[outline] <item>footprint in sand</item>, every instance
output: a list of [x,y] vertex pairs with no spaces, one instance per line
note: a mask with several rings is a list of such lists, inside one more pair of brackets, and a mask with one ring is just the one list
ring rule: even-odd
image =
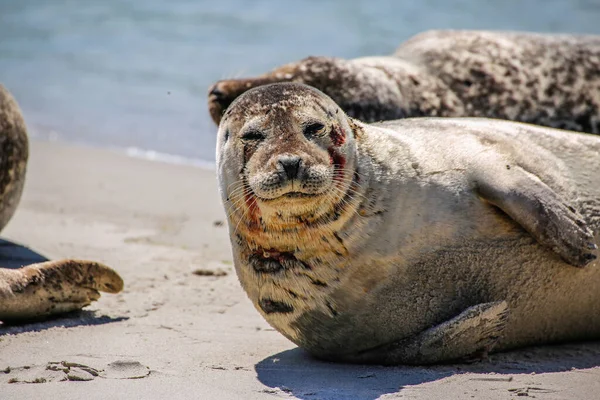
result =
[[139,379],[144,378],[150,375],[150,369],[147,367],[136,361],[116,361],[111,363],[110,363],[104,371],[101,377],[109,379]]
[[49,362],[45,365],[40,365],[17,367],[7,367],[0,370],[0,383],[42,383],[62,381],[89,381],[96,378],[111,379],[140,379],[150,376],[150,369],[146,366],[136,361],[123,360],[119,360],[111,363],[102,369],[92,367],[82,364],[65,361],[57,362]]

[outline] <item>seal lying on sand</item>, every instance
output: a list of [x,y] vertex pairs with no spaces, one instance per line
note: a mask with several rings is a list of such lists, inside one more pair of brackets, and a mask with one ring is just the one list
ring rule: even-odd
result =
[[[113,270],[106,266],[96,262],[75,260],[60,260],[30,265],[19,269],[0,269],[0,321],[36,318],[42,316],[76,310],[88,305],[100,297],[99,291],[116,293],[122,290],[123,284],[121,277]],[[12,216],[19,202],[24,184],[28,154],[28,141],[26,127],[17,103],[4,86],[0,85],[0,229],[4,228]]]
[[600,133],[600,36],[562,35],[475,31],[430,31],[414,37],[402,44],[392,56],[358,58],[351,60],[327,57],[310,57],[278,68],[266,74],[254,78],[219,81],[209,89],[209,112],[217,125],[225,109],[234,99],[247,90],[260,85],[288,81],[308,84],[326,93],[350,116],[366,122],[425,116],[460,117],[465,116],[499,118],[591,133]]
[[283,83],[258,87],[240,96],[225,113],[218,132],[217,167],[221,194],[227,213],[236,271],[245,291],[263,317],[282,334],[319,358],[353,362],[426,364],[458,359],[489,351],[560,341],[600,338],[600,262],[596,260],[600,231],[600,137],[499,120],[426,118],[406,119],[371,125],[349,118],[331,99],[314,88],[299,84]]

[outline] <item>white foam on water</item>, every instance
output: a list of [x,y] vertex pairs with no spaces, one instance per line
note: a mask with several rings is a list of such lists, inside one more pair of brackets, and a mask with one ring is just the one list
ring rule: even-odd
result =
[[177,155],[160,152],[153,150],[148,150],[135,147],[129,147],[125,149],[116,149],[117,151],[122,152],[124,151],[127,156],[135,158],[180,165],[188,165],[198,167],[209,170],[215,170],[215,163],[208,161],[199,159],[195,159]]

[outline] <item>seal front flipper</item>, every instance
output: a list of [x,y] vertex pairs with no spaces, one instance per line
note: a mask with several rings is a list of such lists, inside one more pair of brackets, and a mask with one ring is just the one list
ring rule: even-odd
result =
[[100,263],[90,261],[74,260],[58,260],[29,265],[19,269],[0,269],[0,321],[29,319],[78,310],[90,304],[100,297],[100,291],[111,293],[117,293],[123,289],[123,280],[114,270]]
[[517,166],[494,174],[494,169],[488,165],[484,168],[476,168],[480,172],[475,178],[475,184],[479,195],[485,200],[499,208],[525,229],[541,244],[553,250],[569,264],[580,267],[584,266],[597,258],[595,253],[597,249],[592,232],[581,214],[555,191],[534,175]]
[[478,304],[467,309],[457,316],[441,324],[428,329],[416,335],[391,344],[363,352],[349,361],[362,362],[372,362],[386,364],[409,364],[413,365],[430,364],[466,359],[475,355],[485,354],[491,350],[501,336],[505,326],[508,314],[508,307],[506,301],[495,302]]

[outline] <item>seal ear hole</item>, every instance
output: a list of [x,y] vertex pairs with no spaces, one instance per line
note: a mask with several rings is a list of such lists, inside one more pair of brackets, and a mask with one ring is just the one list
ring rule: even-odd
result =
[[229,138],[230,134],[230,132],[228,128],[225,132],[224,137],[224,141],[227,142]]
[[325,125],[321,123],[317,122],[311,122],[304,126],[303,133],[307,138],[310,138],[319,135],[323,133],[325,129]]
[[251,141],[259,141],[265,139],[265,134],[257,130],[252,130],[245,132],[241,137],[242,140]]

